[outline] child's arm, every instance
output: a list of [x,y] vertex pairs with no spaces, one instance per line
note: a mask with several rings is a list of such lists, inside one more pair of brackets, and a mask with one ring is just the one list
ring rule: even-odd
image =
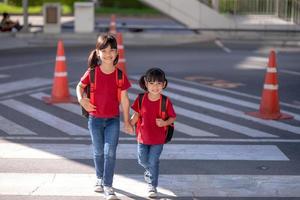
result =
[[176,119],[177,118],[171,117],[167,120],[164,120],[160,118],[157,118],[156,120],[156,124],[158,127],[162,127],[167,126],[173,123]]
[[88,85],[82,84],[84,83],[79,82],[76,88],[76,93],[79,104],[83,107],[86,111],[91,112],[96,110],[96,106],[90,103],[90,99],[85,97],[83,97],[84,88]]
[[133,133],[133,128],[130,123],[129,118],[129,114],[130,104],[127,92],[126,90],[122,90],[121,93],[121,104],[123,112],[124,126],[124,131],[128,133]]
[[137,123],[139,116],[140,115],[136,112],[135,111],[130,120],[130,124],[133,126]]

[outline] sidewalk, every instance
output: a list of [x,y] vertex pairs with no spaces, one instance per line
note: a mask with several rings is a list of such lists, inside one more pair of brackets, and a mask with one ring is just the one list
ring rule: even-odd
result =
[[[139,45],[143,46],[148,45],[175,45],[187,43],[193,43],[213,41],[217,38],[223,40],[236,42],[265,43],[276,45],[282,45],[299,46],[300,36],[296,36],[291,33],[274,33],[241,32],[221,32],[203,31],[197,34],[184,28],[185,27],[166,17],[158,18],[145,18],[121,17],[117,19],[117,29],[123,33],[124,43],[126,45]],[[92,33],[74,33],[74,16],[63,16],[61,19],[62,29],[60,34],[51,34],[43,33],[42,29],[43,23],[43,16],[29,16],[28,21],[32,26],[29,33],[24,33],[20,32],[16,33],[0,33],[0,50],[8,49],[34,47],[39,46],[56,46],[58,40],[61,38],[66,46],[90,45],[94,45],[98,35],[102,32],[105,32],[108,28],[110,20],[110,16],[97,17],[95,20],[95,31]],[[22,25],[23,21],[22,16],[12,16],[12,20],[19,20]],[[136,27],[140,27],[138,31]]]

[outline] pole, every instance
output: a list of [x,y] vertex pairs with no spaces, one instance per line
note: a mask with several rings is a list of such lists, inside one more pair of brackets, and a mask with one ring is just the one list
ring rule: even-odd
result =
[[22,0],[23,12],[23,25],[22,32],[28,32],[28,0]]

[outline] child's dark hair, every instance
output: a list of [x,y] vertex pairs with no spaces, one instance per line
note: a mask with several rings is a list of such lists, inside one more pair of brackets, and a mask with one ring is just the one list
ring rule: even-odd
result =
[[[117,41],[115,37],[111,34],[107,33],[100,35],[97,40],[96,47],[90,54],[88,58],[88,66],[89,68],[93,68],[96,66],[101,64],[101,61],[99,57],[97,54],[96,50],[101,50],[107,48],[109,45],[112,49],[116,49],[117,51]],[[118,62],[119,56],[117,55],[113,63],[115,66]]]
[[145,75],[142,75],[139,81],[139,84],[142,89],[146,91],[147,91],[147,89],[145,81],[150,82],[155,82],[155,81],[164,83],[165,81],[165,85],[163,89],[165,89],[167,86],[168,81],[167,80],[165,76],[165,75],[164,71],[159,68],[152,68],[148,70]]

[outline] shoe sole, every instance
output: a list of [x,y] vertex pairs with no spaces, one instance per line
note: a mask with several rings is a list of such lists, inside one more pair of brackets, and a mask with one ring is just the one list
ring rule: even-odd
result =
[[120,199],[116,196],[109,196],[104,198],[107,200],[118,200]]
[[149,194],[148,197],[151,198],[156,198],[157,196],[157,194]]
[[97,188],[96,189],[95,187],[94,192],[99,192],[97,193],[103,192],[103,188],[101,187]]

